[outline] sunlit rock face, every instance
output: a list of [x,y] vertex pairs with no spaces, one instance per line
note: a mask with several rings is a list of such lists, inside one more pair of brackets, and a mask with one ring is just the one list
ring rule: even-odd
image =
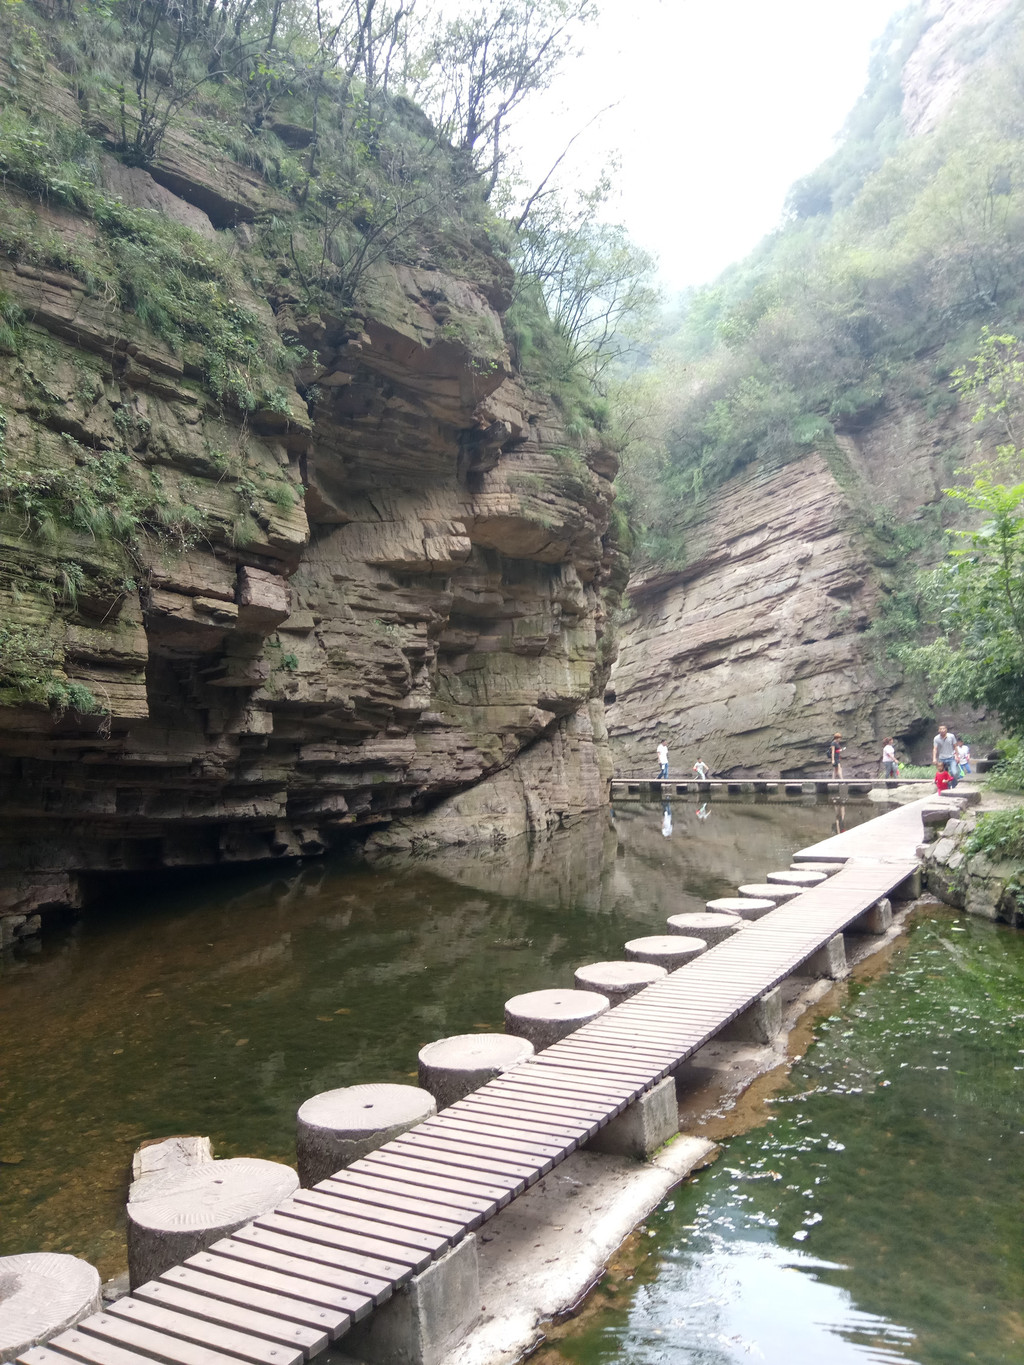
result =
[[698,524],[687,533],[688,564],[678,573],[637,573],[629,584],[618,658],[610,677],[606,716],[616,768],[656,773],[655,748],[662,737],[669,745],[672,772],[688,771],[699,757],[721,774],[826,774],[828,740],[839,730],[847,747],[847,773],[875,774],[884,736],[893,735],[926,760],[935,720],[918,681],[905,678],[873,625],[884,612],[887,596],[906,583],[905,551],[886,527],[916,526],[925,559],[946,549],[936,516],[953,468],[969,459],[974,437],[969,413],[951,410],[934,417],[909,402],[894,405],[869,427],[840,441],[828,460],[814,452],[777,470],[739,474],[708,498]]
[[950,107],[982,53],[982,60],[993,53],[1000,22],[1015,8],[1009,0],[929,0],[924,9],[924,23],[920,37],[905,62],[902,79],[902,114],[907,131],[914,136],[932,130]]
[[[178,356],[73,276],[0,260],[0,287],[31,323],[21,354],[0,354],[0,396],[7,446],[71,465],[128,449],[137,478],[159,488],[160,506],[193,509],[201,532],[144,537],[129,573],[121,552],[85,535],[39,540],[9,510],[0,515],[0,605],[5,625],[58,645],[68,683],[88,688],[102,709],[93,716],[5,698],[0,710],[0,912],[82,903],[85,874],[265,860],[322,852],[357,828],[379,828],[477,785],[488,819],[447,809],[441,837],[453,839],[556,824],[605,801],[609,765],[600,708],[611,650],[608,619],[625,579],[625,561],[609,528],[615,458],[597,446],[579,451],[567,437],[559,409],[527,387],[510,362],[501,331],[509,273],[482,239],[436,263],[379,268],[372,283],[373,303],[357,320],[310,313],[282,289],[244,300],[308,353],[277,408],[242,415],[216,402]],[[268,189],[252,174],[172,138],[153,172],[112,170],[118,194],[245,250]],[[17,212],[71,244],[94,229],[89,223],[23,198]],[[52,589],[71,555],[79,566],[73,604]]]

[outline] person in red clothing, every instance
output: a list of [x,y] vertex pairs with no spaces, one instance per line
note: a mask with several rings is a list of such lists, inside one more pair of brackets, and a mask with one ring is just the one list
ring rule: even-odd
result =
[[938,794],[942,794],[949,788],[953,781],[951,774],[944,767],[940,767],[936,772],[935,777],[935,784]]

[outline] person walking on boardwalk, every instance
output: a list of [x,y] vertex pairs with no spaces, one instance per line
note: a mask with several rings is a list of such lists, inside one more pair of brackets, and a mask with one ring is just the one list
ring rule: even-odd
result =
[[899,767],[896,759],[892,736],[884,739],[881,760],[883,778],[888,779],[894,779],[899,777]]
[[657,747],[657,759],[659,766],[659,779],[664,780],[668,779],[669,767],[669,754],[667,746],[663,739]]
[[970,766],[971,760],[969,745],[966,740],[962,739],[955,749],[955,758],[961,774],[963,776],[969,775],[972,771]]
[[691,769],[697,776],[699,781],[706,781],[710,773],[710,768],[699,757]]
[[841,758],[844,751],[841,734],[837,731],[833,736],[829,749],[829,760],[831,765],[833,779],[842,780]]
[[933,756],[932,761],[937,770],[944,769],[949,775],[951,779],[950,786],[955,786],[959,779],[959,771],[956,764],[956,758],[957,740],[955,734],[949,731],[945,724],[940,724],[933,740]]

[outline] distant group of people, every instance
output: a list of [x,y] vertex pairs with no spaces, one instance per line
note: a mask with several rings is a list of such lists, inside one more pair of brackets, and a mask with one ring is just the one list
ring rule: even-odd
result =
[[[955,787],[961,777],[971,773],[971,753],[967,740],[958,740],[945,724],[940,724],[933,740],[932,762],[936,769],[935,786],[940,793],[950,787]],[[899,778],[900,768],[895,751],[894,741],[891,737],[884,737],[880,763],[882,777],[889,779]],[[833,778],[842,779],[841,759],[845,751],[840,732],[835,732],[828,751]]]
[[[958,739],[945,724],[940,724],[933,740],[932,761],[936,769],[935,784],[939,793],[956,785],[961,777],[971,773],[971,755],[968,741]],[[899,778],[900,770],[893,738],[884,737],[880,763],[881,775],[887,779]],[[835,732],[828,747],[828,758],[833,778],[843,780],[842,759],[846,751],[841,733]],[[663,739],[658,745],[656,751],[660,780],[667,780],[669,775],[669,749]],[[691,769],[700,781],[706,781],[711,775],[710,767],[699,757]]]
[[[669,775],[669,751],[666,743],[663,739],[657,746],[656,754],[659,767],[659,780],[667,780]],[[692,771],[696,774],[699,780],[704,781],[710,776],[711,771],[708,765],[699,757],[692,767]]]

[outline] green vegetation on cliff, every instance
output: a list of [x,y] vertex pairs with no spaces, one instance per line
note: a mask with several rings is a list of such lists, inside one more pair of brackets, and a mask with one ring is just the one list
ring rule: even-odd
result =
[[[497,383],[509,361],[561,410],[566,438],[561,480],[564,496],[586,498],[594,476],[582,457],[609,416],[592,383],[620,343],[623,318],[650,300],[639,278],[651,266],[615,229],[599,230],[546,208],[519,208],[503,185],[514,113],[533,92],[544,88],[594,12],[593,0],[482,0],[453,19],[447,6],[378,0],[210,0],[0,0],[0,606],[13,614],[0,639],[0,703],[47,702],[57,711],[94,709],[64,668],[75,649],[88,660],[90,631],[114,623],[129,598],[143,611],[153,560],[197,550],[235,566],[248,546],[255,564],[291,554],[307,533],[300,459],[319,403],[331,401],[319,383],[323,363],[349,344],[358,351],[366,323],[409,328],[408,292],[433,273],[460,283],[452,298],[429,299],[437,326],[420,340],[461,351],[472,374]],[[212,632],[218,607],[197,608]],[[160,427],[174,430],[181,449],[172,449]]]
[[663,342],[657,374],[647,381],[652,417],[627,466],[632,509],[651,559],[669,564],[685,556],[685,526],[706,493],[749,466],[772,468],[817,448],[843,475],[836,437],[857,434],[894,405],[911,404],[936,417],[956,403],[950,376],[976,350],[982,325],[1001,331],[1016,328],[1024,313],[1024,138],[1019,93],[1024,77],[1024,46],[1017,3],[973,36],[987,53],[954,105],[934,130],[908,137],[901,114],[903,61],[932,19],[919,3],[898,17],[880,42],[868,89],[851,116],[839,148],[830,160],[792,189],[786,222],[749,257],[689,299]]

